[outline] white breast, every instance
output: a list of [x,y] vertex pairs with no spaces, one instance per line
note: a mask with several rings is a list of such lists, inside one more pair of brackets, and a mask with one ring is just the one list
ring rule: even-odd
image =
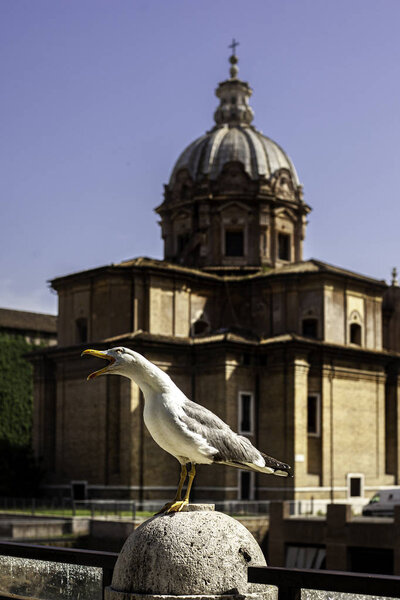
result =
[[198,433],[189,430],[187,426],[179,419],[179,415],[183,413],[182,403],[178,397],[171,398],[166,394],[158,394],[150,392],[145,394],[144,420],[147,428],[155,441],[159,446],[182,462],[190,462],[208,464],[212,462],[212,457],[218,451],[208,444],[206,439]]

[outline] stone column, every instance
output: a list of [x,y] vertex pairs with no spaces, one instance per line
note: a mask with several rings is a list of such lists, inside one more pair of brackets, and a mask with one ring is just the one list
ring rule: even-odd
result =
[[181,598],[185,600],[214,600],[218,599],[231,600],[265,600],[270,595],[264,586],[247,583],[247,566],[265,566],[266,562],[259,546],[248,530],[236,520],[222,513],[214,512],[212,505],[189,505],[186,511],[155,516],[146,521],[129,536],[121,551],[115,567],[111,586],[106,589],[105,600],[177,600]]
[[285,524],[284,521],[290,517],[290,504],[287,502],[271,502],[269,512],[268,552],[270,566],[285,567],[285,551],[286,541],[284,533]]
[[349,566],[347,543],[347,523],[352,520],[351,506],[343,504],[330,504],[327,508],[327,517],[326,522],[327,526],[326,533],[326,568],[329,570],[348,570]]

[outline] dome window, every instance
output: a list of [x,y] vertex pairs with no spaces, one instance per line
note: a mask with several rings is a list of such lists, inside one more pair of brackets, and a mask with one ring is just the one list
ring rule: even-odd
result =
[[244,257],[244,234],[243,230],[225,230],[225,256],[232,257]]
[[291,235],[284,233],[278,233],[278,259],[285,261],[291,261]]

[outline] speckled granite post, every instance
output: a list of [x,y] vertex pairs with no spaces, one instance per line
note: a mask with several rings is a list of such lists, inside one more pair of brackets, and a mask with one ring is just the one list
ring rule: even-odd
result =
[[189,505],[184,512],[161,515],[150,518],[131,534],[123,546],[115,567],[111,586],[106,589],[106,600],[184,600],[265,600],[269,595],[264,586],[247,583],[247,566],[266,566],[265,559],[259,546],[248,530],[236,520],[222,513],[214,512],[213,505]]

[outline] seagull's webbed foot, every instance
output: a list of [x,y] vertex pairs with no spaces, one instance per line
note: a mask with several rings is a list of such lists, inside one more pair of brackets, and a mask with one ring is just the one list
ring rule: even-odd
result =
[[165,504],[159,511],[155,513],[155,516],[169,512],[170,512],[169,509],[177,502],[174,498],[174,500]]
[[169,508],[164,512],[168,513],[178,512],[182,511],[184,507],[188,505],[189,501],[189,500],[185,498],[184,500],[180,500],[170,503],[168,504],[170,504]]

